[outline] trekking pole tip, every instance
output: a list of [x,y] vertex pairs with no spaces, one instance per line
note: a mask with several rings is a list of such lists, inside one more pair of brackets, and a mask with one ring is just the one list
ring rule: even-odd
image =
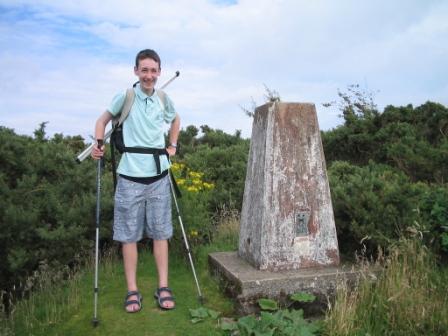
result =
[[205,298],[203,296],[199,296],[198,298],[200,305],[204,305],[205,302]]
[[99,320],[97,318],[93,318],[92,323],[93,327],[97,327],[99,324]]
[[177,71],[175,73],[177,78],[180,74],[180,73],[181,72]]

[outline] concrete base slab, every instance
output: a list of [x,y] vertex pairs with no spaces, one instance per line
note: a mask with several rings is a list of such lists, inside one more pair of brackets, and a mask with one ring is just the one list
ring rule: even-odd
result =
[[242,315],[260,311],[257,302],[259,298],[268,298],[277,300],[280,304],[287,305],[292,303],[287,299],[291,294],[303,292],[315,295],[317,299],[314,303],[301,305],[307,315],[314,315],[323,313],[336,294],[336,288],[341,284],[347,284],[351,287],[355,285],[360,273],[352,267],[346,266],[315,268],[275,272],[258,270],[237,255],[237,252],[218,252],[209,254],[209,263],[212,274],[218,276],[227,294],[235,299],[237,313]]

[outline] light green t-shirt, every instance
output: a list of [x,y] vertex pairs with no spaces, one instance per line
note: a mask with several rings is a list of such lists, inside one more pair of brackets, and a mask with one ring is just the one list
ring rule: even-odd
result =
[[[176,116],[176,112],[172,101],[166,95],[166,107],[163,103],[155,91],[150,97],[143,92],[138,84],[134,89],[135,95],[135,99],[129,114],[123,124],[123,139],[126,147],[132,147],[165,148],[165,144],[164,133],[166,125],[172,122]],[[157,171],[155,161],[152,154],[129,153],[125,152],[122,156],[117,171],[120,174],[135,177],[149,177],[157,175]],[[108,110],[112,115],[116,116],[120,111],[124,103],[126,92],[115,95]],[[160,155],[161,172],[169,168],[169,161],[165,155]]]

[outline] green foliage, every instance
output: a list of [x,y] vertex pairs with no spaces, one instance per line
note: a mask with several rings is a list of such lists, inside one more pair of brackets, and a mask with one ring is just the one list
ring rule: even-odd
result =
[[258,303],[261,309],[264,310],[274,311],[278,310],[278,305],[276,301],[275,300],[267,299],[266,299],[263,298],[258,300]]
[[220,312],[204,307],[200,307],[196,309],[189,309],[191,318],[191,322],[194,324],[198,323],[210,318],[214,320],[218,319]]
[[[51,139],[46,139],[44,122],[35,133],[36,139],[17,135],[11,130],[0,126],[0,196],[2,203],[0,210],[0,253],[6,258],[0,265],[0,289],[9,290],[15,285],[16,289],[22,290],[26,279],[38,266],[40,262],[45,261],[51,265],[73,265],[80,254],[87,254],[91,251],[95,220],[95,167],[91,161],[80,165],[74,162],[75,154],[85,146],[78,137],[63,138],[60,134]],[[110,188],[105,183],[105,193],[110,192]],[[103,235],[110,232],[104,225]],[[104,219],[102,224],[106,224]]]
[[[250,315],[239,318],[236,322],[226,322],[221,325],[222,330],[229,331],[234,335],[246,336],[271,335],[298,336],[307,335],[305,336],[319,335],[322,328],[321,323],[316,321],[312,322],[305,320],[302,309],[295,310],[279,309],[277,302],[270,299],[260,299],[258,302],[262,310],[258,316]],[[304,293],[297,293],[291,296],[292,301],[305,302],[311,302],[316,298],[312,295]]]
[[364,167],[355,166],[347,162],[335,162],[330,166],[329,174],[335,217],[339,237],[343,237],[340,243],[341,250],[347,252],[355,250],[359,247],[358,243],[364,239],[366,244],[371,247],[370,251],[375,250],[379,246],[386,246],[398,238],[408,225],[416,219],[415,210],[418,206],[419,197],[427,191],[427,187],[423,184],[412,184],[405,174],[386,165],[371,163]]
[[419,230],[424,233],[423,238],[427,245],[432,247],[432,249],[437,253],[448,257],[448,246],[447,242],[448,228],[448,188],[444,186],[432,186],[422,195],[420,199],[417,213],[418,217],[415,223],[419,225]]
[[27,279],[25,291],[21,293],[24,299],[15,304],[10,313],[0,325],[0,335],[35,335],[35,331],[49,329],[47,327],[63,322],[67,315],[77,306],[83,301],[80,289],[81,284],[80,280],[86,274],[78,267],[70,269],[68,266],[62,268],[58,267],[54,268],[44,262],[42,262],[32,276]]
[[[6,321],[2,321],[1,306],[0,307],[0,335],[34,335],[38,336],[65,335],[103,335],[118,336],[131,334],[156,336],[173,335],[222,335],[221,329],[216,328],[218,312],[204,307],[208,314],[205,320],[195,324],[191,323],[190,310],[202,309],[198,307],[197,292],[189,264],[176,255],[170,255],[170,286],[172,287],[178,303],[175,310],[164,312],[159,309],[156,302],[152,298],[157,280],[157,269],[151,253],[146,248],[139,252],[138,279],[140,290],[144,298],[142,312],[135,314],[126,314],[123,309],[123,301],[125,293],[123,262],[120,255],[112,249],[108,249],[100,260],[99,276],[98,316],[100,323],[96,328],[92,328],[93,299],[94,259],[85,267],[71,276],[61,278],[54,269],[43,268],[43,283],[38,285],[31,295],[17,303]],[[217,288],[218,284],[209,276],[206,264],[198,263],[197,269],[203,295],[207,300],[207,304],[226,315],[232,314],[232,301],[224,296]]]
[[[448,252],[448,232],[443,232],[441,235],[441,243],[442,249],[446,252]],[[446,228],[444,229],[448,231],[448,228],[444,227]]]
[[284,309],[271,313],[262,311],[259,316],[250,315],[242,317],[234,324],[223,324],[222,329],[228,331],[230,330],[234,331],[238,330],[238,333],[234,333],[234,335],[247,336],[256,335],[271,335],[300,336],[305,335],[307,336],[318,335],[322,327],[318,321],[310,322],[304,319],[303,314],[303,310],[288,310]]
[[428,248],[423,245],[420,239],[415,237],[411,239],[401,239],[390,247],[389,254],[386,259],[380,262],[382,269],[377,281],[373,282],[367,274],[361,278],[361,282],[355,291],[345,286],[340,287],[335,301],[326,317],[324,334],[333,336],[354,335],[398,335],[448,335],[448,298],[446,294],[448,289],[448,273],[437,265],[437,259]]
[[342,112],[345,124],[322,134],[324,150],[327,161],[334,210],[340,246],[342,251],[351,254],[360,247],[360,240],[372,252],[379,246],[387,246],[398,238],[401,232],[418,222],[417,230],[425,235],[426,242],[438,253],[446,254],[443,225],[447,222],[448,203],[447,199],[448,161],[448,109],[440,104],[428,102],[416,108],[411,105],[401,107],[387,106],[382,113],[378,112],[371,94],[361,91],[359,86],[351,85],[346,93],[339,92],[340,100],[338,106]]
[[203,133],[202,137],[195,137],[199,131],[193,126],[189,126],[180,132],[180,139],[187,139],[187,145],[181,144],[182,148],[176,161],[184,164],[194,171],[199,172],[204,174],[204,179],[214,184],[210,197],[209,210],[213,212],[223,207],[240,210],[242,205],[242,201],[246,171],[247,160],[249,149],[249,140],[242,139],[239,131],[234,135],[227,134],[220,130],[214,130],[207,126],[200,126]]
[[301,292],[299,293],[298,293],[291,295],[290,299],[293,301],[298,302],[314,302],[316,299],[315,295],[307,293]]
[[[211,239],[212,223],[211,219],[212,214],[208,207],[211,193],[214,187],[212,183],[205,182],[203,178],[204,174],[193,171],[184,164],[173,163],[172,167],[172,171],[182,195],[177,201],[180,209],[182,220],[190,247],[194,250],[197,247],[209,243]],[[175,230],[172,245],[176,250],[183,248],[182,238],[183,239],[181,230]],[[175,208],[173,205],[173,217],[177,219],[177,213],[174,212]]]
[[[366,113],[372,109],[365,108],[363,113],[348,113],[351,118],[345,117],[345,124],[333,130],[323,133],[323,142],[326,158],[329,162],[336,161],[346,161],[358,165],[366,165],[370,161],[387,164],[404,172],[413,181],[420,181],[442,183],[448,180],[448,172],[446,168],[448,161],[448,109],[442,105],[429,102],[415,109],[410,105],[403,107],[396,107],[390,106],[386,107],[383,113]],[[345,97],[347,106],[343,110],[352,110],[355,103],[351,103],[349,97]]]
[[[179,140],[181,148],[179,155],[173,158],[174,163],[173,168],[178,183],[182,191],[183,196],[178,199],[180,205],[182,218],[189,243],[194,251],[199,245],[211,243],[213,233],[217,232],[215,225],[218,221],[214,220],[214,215],[222,209],[240,210],[242,205],[249,141],[241,139],[239,131],[234,135],[227,134],[220,130],[214,130],[207,126],[201,126],[202,136],[198,137],[199,130],[193,126],[189,126],[180,132]],[[175,231],[173,248],[182,248],[181,232]]]
[[[35,137],[21,136],[15,134],[12,130],[0,126],[0,195],[3,203],[0,209],[0,253],[5,256],[5,262],[0,265],[0,288],[7,290],[24,282],[31,272],[36,269],[41,261],[47,260],[52,266],[73,264],[77,255],[90,253],[93,247],[95,220],[96,190],[96,163],[89,159],[79,164],[75,163],[74,157],[86,147],[82,137],[65,137],[61,134],[56,134],[49,140],[44,132],[46,123],[42,123],[35,132]],[[213,188],[206,187],[198,192],[194,184],[184,185],[184,195],[180,200],[181,211],[185,224],[189,241],[193,247],[210,242],[213,223],[213,213],[223,201],[240,208],[244,184],[245,168],[249,141],[241,139],[239,131],[234,136],[202,125],[203,136],[198,138],[198,129],[190,125],[180,136],[186,143],[183,152],[185,156],[179,155],[180,161],[186,162],[191,171],[201,174],[201,179]],[[111,243],[111,221],[113,217],[113,196],[110,163],[107,159],[102,179],[101,218],[101,246]],[[194,177],[182,176],[179,176],[193,183]],[[180,240],[180,230],[176,230],[175,240]],[[227,162],[226,166],[221,168],[223,160]],[[180,243],[172,245],[184,246]]]
[[405,233],[419,233],[427,244],[437,253],[445,253],[442,236],[443,226],[448,220],[448,188],[444,186],[436,187],[421,182],[413,183],[406,174],[387,165],[377,164],[371,161],[368,165],[361,167],[345,162],[336,161],[329,167],[329,174],[335,218],[337,225],[338,236],[343,238],[339,240],[341,251],[348,254],[361,248],[361,240],[370,254],[380,247],[387,249],[387,247]]

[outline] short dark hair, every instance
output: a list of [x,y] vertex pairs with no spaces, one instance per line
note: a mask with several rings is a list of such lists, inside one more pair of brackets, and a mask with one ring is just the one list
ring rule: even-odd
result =
[[137,54],[135,62],[135,65],[138,69],[139,61],[148,58],[152,59],[159,64],[159,70],[161,67],[161,61],[159,56],[154,50],[150,49],[146,49],[142,50]]

